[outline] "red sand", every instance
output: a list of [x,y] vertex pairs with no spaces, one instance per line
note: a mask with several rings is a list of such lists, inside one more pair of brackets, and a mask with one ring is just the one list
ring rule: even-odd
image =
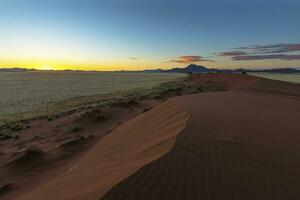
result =
[[299,171],[300,163],[300,137],[299,133],[300,105],[300,85],[268,80],[245,75],[225,74],[208,74],[204,75],[195,75],[192,84],[201,85],[208,82],[222,87],[231,91],[182,96],[171,99],[151,111],[136,118],[125,124],[102,139],[68,170],[25,195],[21,199],[32,200],[49,199],[53,200],[68,199],[188,199],[228,199],[232,200],[249,199],[281,199],[300,199],[300,175]]
[[158,158],[170,150],[174,143],[177,135],[183,128],[188,118],[188,114],[182,107],[177,105],[174,101],[169,101],[146,113],[136,118],[127,123],[101,140],[85,155],[67,171],[56,177],[52,180],[43,185],[35,190],[19,199],[26,200],[52,200],[67,199],[71,200],[92,199],[98,199],[114,185],[135,172],[144,165]]
[[227,90],[230,90],[237,89],[249,86],[257,82],[258,78],[253,76],[249,76],[238,74],[194,74],[193,77],[192,84],[200,85],[209,82],[213,84],[217,85]]
[[[280,82],[281,87],[276,90],[281,94],[277,95],[272,86],[268,91],[267,85],[275,82],[264,84],[269,80],[264,80],[261,82],[257,82],[245,91],[234,91],[195,95],[176,98],[176,100],[188,109],[191,117],[186,127],[177,138],[175,146],[163,157],[145,166],[136,173],[121,182],[110,190],[102,199],[106,200],[111,199],[202,199],[232,199],[259,199],[263,200],[270,199],[300,199],[300,136],[299,132],[300,108],[300,102],[298,97],[291,94],[299,94],[300,87]],[[290,88],[299,89],[291,93]],[[285,91],[286,96],[282,95]]]

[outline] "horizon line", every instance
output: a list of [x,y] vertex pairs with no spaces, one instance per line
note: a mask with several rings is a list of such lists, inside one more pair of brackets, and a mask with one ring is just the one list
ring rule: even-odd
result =
[[108,71],[110,70],[97,70],[71,69],[41,69],[35,68],[17,67],[0,67],[0,71],[2,69],[17,69],[31,71],[29,70],[36,71],[42,71],[48,72],[55,71],[65,71],[84,72],[120,72],[124,71],[129,72],[141,72],[151,70],[168,70],[176,68],[185,68],[189,66],[190,65],[194,65],[201,66],[205,67],[209,69],[228,70],[236,70],[240,69],[249,70],[263,70],[282,69],[295,69],[300,70],[300,66],[286,67],[276,67],[266,68],[262,67],[252,68],[242,67],[230,69],[231,68],[221,68],[207,67],[203,65],[200,65],[192,63],[186,66],[169,68],[165,69],[159,68],[148,69],[136,70],[130,70],[126,69],[116,70]]

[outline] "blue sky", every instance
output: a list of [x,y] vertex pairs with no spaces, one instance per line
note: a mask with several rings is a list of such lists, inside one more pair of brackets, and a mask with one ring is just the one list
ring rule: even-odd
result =
[[[183,66],[191,62],[219,68],[255,67],[281,67],[300,66],[300,36],[299,32],[300,28],[300,1],[292,0],[279,1],[275,0],[254,1],[236,0],[219,1],[213,0],[187,0],[183,1],[175,0],[58,0],[0,0],[0,21],[1,25],[0,40],[0,67],[22,66],[27,67],[52,67],[58,69],[66,68],[83,69],[109,70],[122,69],[165,68],[176,66]],[[240,47],[244,47],[243,52],[238,59],[232,56],[220,56],[222,52],[229,52],[236,51]],[[259,51],[262,47],[272,48],[294,48],[287,51],[273,52]],[[253,45],[259,48],[253,50]]]

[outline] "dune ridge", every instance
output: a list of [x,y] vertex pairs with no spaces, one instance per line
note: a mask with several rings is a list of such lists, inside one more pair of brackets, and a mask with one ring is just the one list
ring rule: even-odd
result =
[[74,200],[78,199],[98,199],[108,190],[114,185],[135,172],[144,165],[158,158],[166,153],[171,149],[175,142],[176,136],[184,127],[189,117],[187,111],[173,100],[169,100],[150,111],[128,122],[101,140],[91,149],[76,163],[69,168],[69,170],[54,178],[40,187],[20,198],[23,200],[31,200],[38,199],[48,200],[70,199]]
[[267,199],[300,199],[300,175],[299,171],[300,163],[300,137],[298,133],[300,114],[300,85],[292,84],[244,75],[232,74],[198,74],[193,76],[191,83],[202,88],[203,84],[216,86],[227,91],[179,96],[166,101],[154,109],[135,118],[103,138],[78,161],[65,172],[33,191],[20,198],[25,200],[46,199],[65,200],[78,199],[141,199],[145,200],[156,199],[210,199],[214,200]]
[[259,81],[243,84],[246,87],[232,86],[232,91],[177,97],[176,101],[184,106],[189,112],[191,116],[185,128],[178,136],[174,147],[164,156],[146,165],[133,175],[123,180],[103,196],[102,200],[133,199],[153,200],[158,199],[162,200],[175,199],[210,199],[214,200],[267,199],[300,199],[300,175],[299,171],[300,163],[300,137],[299,133],[300,103],[298,97],[300,86],[281,82],[274,85],[282,85],[275,90],[273,81],[259,79]]

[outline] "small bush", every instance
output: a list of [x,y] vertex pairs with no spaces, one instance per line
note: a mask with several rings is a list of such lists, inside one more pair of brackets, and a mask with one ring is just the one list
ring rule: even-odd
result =
[[15,123],[17,124],[13,124],[11,127],[10,125],[10,129],[14,131],[18,131],[23,129],[23,125],[19,123]]
[[77,135],[77,137],[72,140],[69,141],[60,145],[60,147],[65,148],[71,148],[77,145],[81,145],[85,143],[86,138],[83,136]]
[[83,130],[83,128],[81,127],[76,126],[72,128],[71,131],[74,132],[79,132]]
[[50,121],[52,121],[58,118],[64,114],[62,113],[58,113],[56,114],[55,114],[47,116],[47,120]]
[[147,112],[153,108],[151,107],[143,109],[142,113],[143,111],[143,113]]
[[52,116],[48,116],[47,119],[49,121],[53,121],[55,118]]
[[95,115],[97,116],[95,116],[98,121],[102,121],[106,119],[107,118],[104,113],[100,112]]
[[12,184],[3,184],[5,185],[1,185],[0,188],[0,195],[1,195],[11,190],[12,190]]
[[4,140],[11,139],[13,137],[11,135],[5,134],[7,135],[2,135],[4,136],[0,137],[0,140]]
[[31,160],[36,157],[40,156],[44,154],[44,152],[38,147],[32,146],[34,147],[31,147],[21,154],[19,155],[15,158],[15,162],[26,162]]

